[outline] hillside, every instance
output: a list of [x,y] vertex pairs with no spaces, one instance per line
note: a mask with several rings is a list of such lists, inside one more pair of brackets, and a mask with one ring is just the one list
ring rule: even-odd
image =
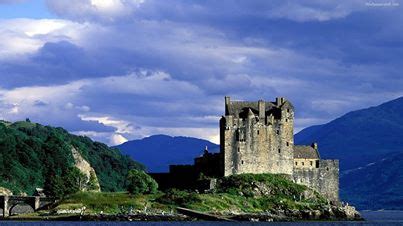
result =
[[295,144],[309,144],[314,141],[318,142],[322,158],[336,158],[340,159],[340,166],[341,170],[356,168],[376,161],[386,154],[390,153],[403,151],[403,98],[400,98],[384,103],[378,106],[351,112],[326,124],[307,128],[295,135]]
[[308,144],[314,141],[318,142],[320,153],[322,158],[333,158],[340,159],[340,176],[341,198],[355,205],[360,209],[403,209],[403,179],[401,172],[401,167],[403,163],[403,98],[400,98],[384,103],[378,106],[351,112],[346,114],[341,117],[323,125],[308,127],[295,135],[295,144]]
[[170,164],[192,164],[194,158],[202,154],[207,145],[209,151],[213,152],[219,150],[219,145],[210,142],[206,140],[189,137],[173,137],[165,135],[155,135],[138,140],[129,141],[115,147],[122,151],[122,153],[129,155],[146,166],[148,172],[167,172]]
[[76,149],[79,153],[94,169],[102,190],[105,191],[118,191],[124,189],[126,176],[129,169],[134,168],[138,169],[144,167],[128,157],[122,155],[119,150],[110,148],[104,144],[93,141],[87,137],[77,136],[70,134],[65,129],[45,126],[27,121],[15,122],[15,123],[0,121],[0,186],[10,189],[16,194],[22,193],[32,194],[37,187],[46,188],[50,186],[59,187],[64,183],[64,176],[74,173],[74,162],[72,149]]
[[371,209],[375,210],[382,209],[393,209],[402,210],[403,204],[403,174],[401,173],[403,162],[403,153],[393,153],[395,154],[390,154],[375,162],[356,169],[345,171],[341,174],[340,181],[342,185],[341,195],[347,200],[355,205],[358,209]]

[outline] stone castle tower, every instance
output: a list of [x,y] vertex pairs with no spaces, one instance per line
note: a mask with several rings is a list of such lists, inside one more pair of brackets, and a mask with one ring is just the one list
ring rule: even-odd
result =
[[[215,157],[220,164],[216,164],[210,160],[204,165],[220,165],[220,170],[219,174],[223,176],[246,173],[263,173],[284,174],[289,176],[294,182],[305,185],[316,190],[334,202],[339,200],[339,164],[338,160],[324,160],[320,158],[317,144],[313,143],[310,145],[294,145],[294,136],[293,132],[294,122],[294,107],[286,98],[279,97],[273,102],[269,102],[261,100],[256,102],[244,101],[231,101],[230,97],[225,97],[225,114],[220,120],[220,153]],[[200,162],[207,158],[199,158]]]
[[220,121],[220,136],[221,150],[224,160],[223,172],[224,176],[235,174],[248,173],[268,173],[292,175],[294,158],[293,153],[293,133],[294,109],[291,103],[284,98],[276,98],[276,102],[268,102],[261,100],[256,102],[238,101],[231,101],[229,97],[225,97],[225,114]]

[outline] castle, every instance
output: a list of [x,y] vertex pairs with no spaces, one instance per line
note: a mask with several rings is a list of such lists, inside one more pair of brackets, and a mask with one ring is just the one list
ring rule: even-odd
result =
[[255,102],[243,101],[231,101],[230,97],[225,97],[225,114],[220,120],[220,153],[209,153],[206,149],[202,156],[195,159],[195,165],[171,165],[169,174],[152,174],[162,186],[187,187],[195,186],[195,180],[202,174],[209,177],[219,177],[245,173],[261,173],[284,174],[297,183],[305,185],[317,191],[333,201],[339,201],[339,167],[338,160],[321,160],[318,150],[318,146],[315,142],[311,146],[294,145],[294,107],[289,101],[281,97],[272,102],[260,100]]

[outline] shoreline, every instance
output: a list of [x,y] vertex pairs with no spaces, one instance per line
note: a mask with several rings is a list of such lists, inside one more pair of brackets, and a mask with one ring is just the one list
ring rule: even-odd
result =
[[337,221],[341,222],[354,221],[366,221],[360,215],[356,215],[353,217],[325,211],[321,212],[315,211],[309,211],[305,210],[302,211],[292,210],[287,211],[279,211],[275,213],[271,213],[267,212],[263,213],[252,213],[230,214],[213,215],[217,217],[205,219],[178,213],[156,214],[151,213],[121,214],[75,214],[43,215],[34,215],[30,216],[24,215],[16,215],[1,219],[4,221],[86,221],[90,222],[95,221],[102,221],[109,222],[107,221],[126,222],[134,221],[153,222],[159,222],[164,221],[168,222],[181,221],[187,222],[196,221],[218,221],[241,222],[306,222]]

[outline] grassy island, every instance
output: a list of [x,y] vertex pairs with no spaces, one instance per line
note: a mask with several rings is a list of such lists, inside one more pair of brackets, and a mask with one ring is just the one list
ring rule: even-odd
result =
[[[222,178],[218,181],[216,189],[200,193],[196,191],[190,191],[171,189],[164,192],[160,191],[155,194],[145,194],[133,195],[121,192],[80,192],[67,196],[55,205],[52,209],[40,211],[29,216],[44,217],[64,217],[73,215],[92,216],[124,216],[133,217],[141,215],[158,215],[171,216],[178,215],[176,207],[182,207],[205,213],[241,220],[248,220],[252,218],[270,220],[335,219],[340,219],[348,217],[342,207],[333,205],[321,195],[305,186],[296,184],[292,182],[282,175],[262,174],[255,175],[251,174],[242,174]],[[349,217],[352,219],[359,218],[358,212]],[[29,217],[25,215],[20,217]]]

